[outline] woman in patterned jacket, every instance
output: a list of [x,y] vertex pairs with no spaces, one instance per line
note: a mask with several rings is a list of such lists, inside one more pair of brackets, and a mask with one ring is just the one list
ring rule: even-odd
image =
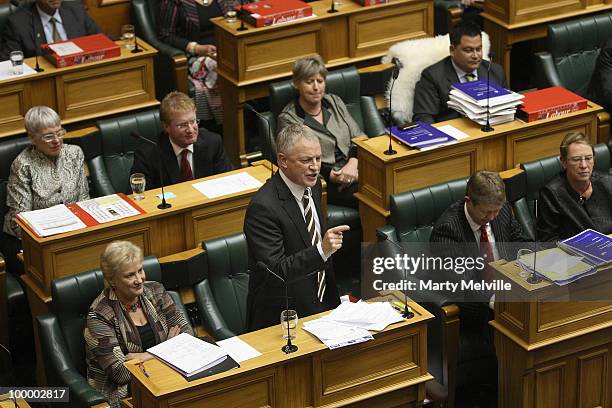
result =
[[120,407],[120,400],[128,396],[128,385],[131,378],[123,363],[131,359],[147,360],[154,357],[145,350],[183,332],[193,334],[191,327],[182,313],[178,311],[173,301],[160,282],[145,281],[142,250],[130,242],[124,241],[115,241],[108,245],[101,256],[100,265],[104,276],[105,288],[92,304],[88,313],[84,335],[86,343],[87,377],[90,385],[106,396],[111,407]]
[[84,172],[84,155],[80,147],[62,143],[66,132],[61,126],[60,118],[56,112],[47,106],[35,106],[28,110],[23,121],[31,144],[18,155],[12,163],[8,180],[6,204],[8,208],[4,221],[2,249],[7,262],[8,270],[17,275],[23,272],[22,264],[15,258],[21,248],[21,231],[16,222],[16,215],[21,212],[47,208],[59,204],[67,204],[88,199],[89,195],[87,182]]

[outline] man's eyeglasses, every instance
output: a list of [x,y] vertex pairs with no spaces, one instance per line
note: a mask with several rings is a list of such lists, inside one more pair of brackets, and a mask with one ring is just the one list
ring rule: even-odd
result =
[[196,126],[199,125],[200,121],[200,119],[194,119],[189,121],[180,123],[175,125],[176,128],[180,130],[185,130],[189,127],[196,125]]
[[590,156],[578,156],[570,157],[568,160],[573,164],[578,164],[582,162],[583,161],[587,163],[592,163],[594,158],[591,154]]
[[58,140],[62,140],[66,134],[66,130],[62,128],[62,129],[59,130],[55,132],[48,133],[41,135],[41,140],[47,143],[50,143],[57,139]]

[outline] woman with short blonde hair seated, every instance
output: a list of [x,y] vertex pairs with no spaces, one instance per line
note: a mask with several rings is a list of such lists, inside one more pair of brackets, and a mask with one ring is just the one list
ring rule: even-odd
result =
[[120,407],[120,400],[128,396],[128,386],[131,377],[123,362],[134,359],[145,360],[152,358],[145,350],[183,332],[194,334],[184,315],[179,311],[161,283],[145,280],[142,249],[127,241],[115,241],[107,246],[100,258],[100,264],[104,277],[105,288],[91,305],[87,317],[84,333],[86,344],[87,376],[89,384],[105,396],[112,407]]

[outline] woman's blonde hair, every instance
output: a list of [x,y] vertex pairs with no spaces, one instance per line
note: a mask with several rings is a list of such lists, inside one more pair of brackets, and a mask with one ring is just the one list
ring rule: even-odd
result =
[[143,253],[141,248],[128,241],[113,241],[104,250],[100,257],[100,267],[104,277],[105,287],[111,286],[110,284],[117,273],[134,264],[141,264],[143,261]]

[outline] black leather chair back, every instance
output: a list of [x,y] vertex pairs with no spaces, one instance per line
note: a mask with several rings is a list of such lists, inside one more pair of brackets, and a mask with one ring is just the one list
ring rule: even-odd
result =
[[7,22],[8,18],[17,8],[18,7],[10,3],[2,3],[4,4],[0,4],[0,33],[2,33]]
[[134,22],[138,35],[145,39],[148,43],[153,43],[157,41],[158,26],[157,22],[159,11],[159,0],[132,0],[132,8],[134,11]]
[[396,239],[401,242],[428,242],[435,223],[440,216],[451,204],[465,196],[468,178],[464,178],[394,195],[390,196],[390,224],[394,226],[396,231]]
[[583,92],[591,77],[599,51],[604,42],[612,36],[612,13],[606,13],[558,23],[549,25],[548,29],[547,46],[548,50],[552,56],[559,78],[564,87],[573,91]]
[[208,258],[208,277],[198,284],[195,289],[198,306],[204,318],[206,327],[216,339],[220,339],[244,333],[248,330],[248,323],[246,317],[246,303],[249,283],[248,262],[248,252],[246,239],[243,233],[230,236],[204,241],[203,246]]
[[[0,141],[0,222],[4,223],[4,217],[8,209],[6,205],[6,188],[10,172],[10,168],[14,160],[20,152],[21,153],[31,143],[28,137],[21,136],[19,137]],[[0,228],[0,240],[2,237],[2,228]],[[1,6],[6,6],[6,4],[2,4]]]
[[102,195],[120,192],[127,194],[131,193],[129,178],[133,161],[133,152],[140,143],[145,143],[131,136],[131,132],[135,131],[147,138],[156,141],[162,131],[158,110],[150,110],[126,115],[110,119],[101,120],[97,122],[101,137],[101,156],[89,160],[90,172],[94,189]]

